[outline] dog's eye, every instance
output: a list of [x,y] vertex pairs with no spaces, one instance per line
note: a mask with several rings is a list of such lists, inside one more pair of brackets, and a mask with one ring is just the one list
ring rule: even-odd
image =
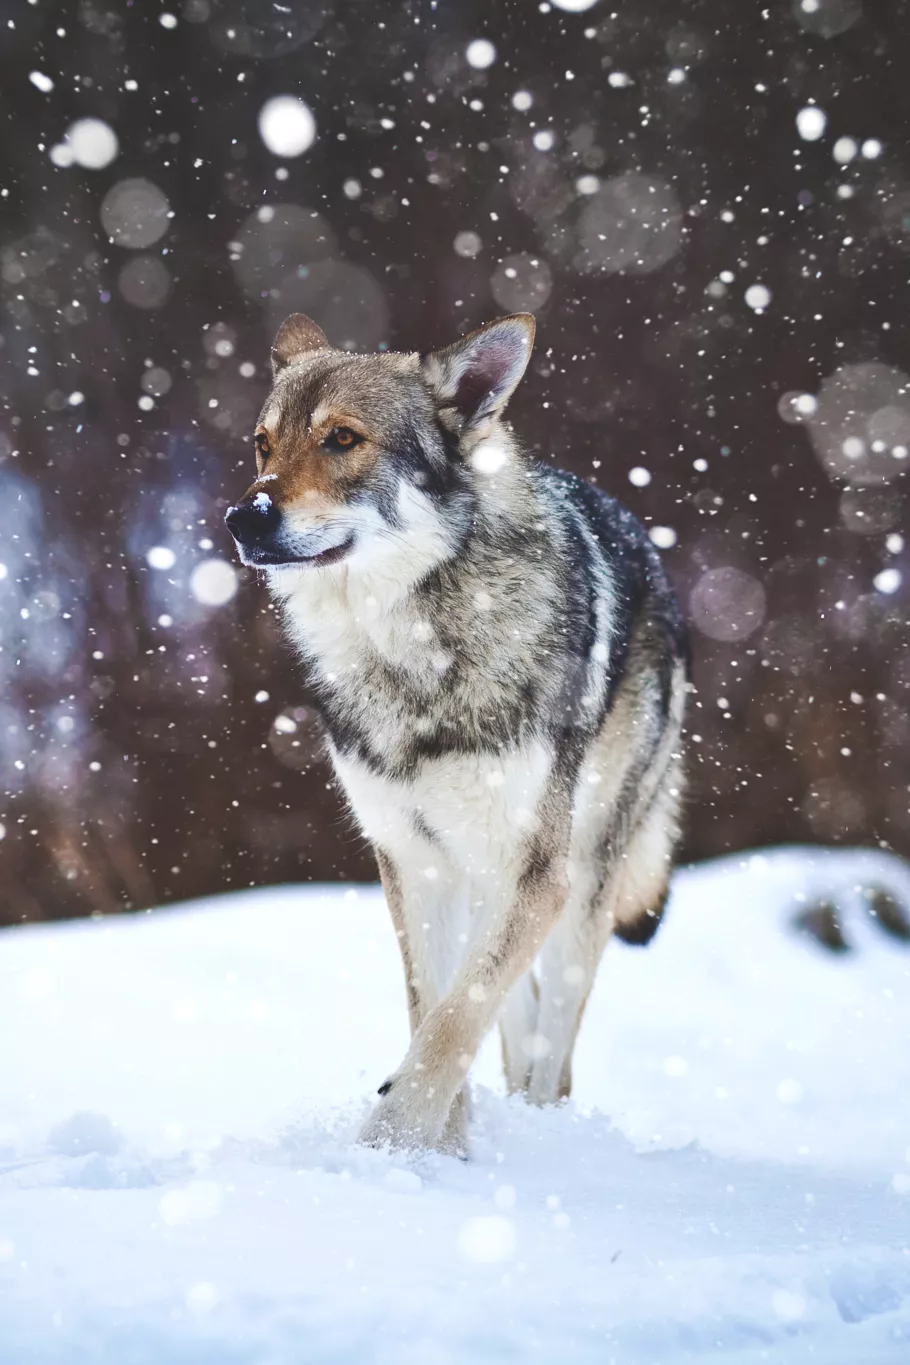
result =
[[268,436],[265,431],[257,431],[254,436],[254,443],[258,454],[263,461],[266,460],[271,453],[271,448]]
[[335,427],[324,439],[322,444],[325,449],[333,453],[339,453],[350,450],[363,442],[364,437],[349,427]]

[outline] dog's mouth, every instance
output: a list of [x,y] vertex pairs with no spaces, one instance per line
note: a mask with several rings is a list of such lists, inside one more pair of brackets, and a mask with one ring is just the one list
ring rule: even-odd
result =
[[300,567],[324,567],[338,562],[345,558],[354,547],[355,537],[352,532],[340,543],[309,555],[298,552],[292,553],[280,549],[273,551],[258,547],[241,547],[241,557],[248,566],[267,568]]

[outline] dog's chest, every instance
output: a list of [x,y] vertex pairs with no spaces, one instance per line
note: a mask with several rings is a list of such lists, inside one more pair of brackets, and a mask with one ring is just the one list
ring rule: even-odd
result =
[[370,840],[402,862],[418,856],[426,861],[432,877],[434,851],[439,853],[452,869],[477,875],[493,874],[512,861],[539,820],[541,803],[552,766],[552,756],[545,744],[536,742],[502,754],[453,754],[423,762],[414,776],[406,781],[387,778],[351,756],[333,754],[335,766],[359,822]]
[[535,671],[519,630],[512,624],[492,629],[487,612],[478,613],[426,602],[389,602],[370,591],[333,597],[326,593],[306,604],[306,612],[288,610],[289,624],[321,692],[326,722],[339,752],[360,752],[388,774],[414,774],[416,762],[427,757],[482,752],[492,756],[513,745],[530,726],[528,677]]
[[287,604],[287,617],[290,630],[308,661],[325,680],[367,691],[382,682],[383,669],[408,678],[414,684],[423,680],[427,686],[445,672],[451,660],[440,635],[440,622],[404,602],[389,601],[382,591],[360,587],[343,589],[323,587],[321,591]]

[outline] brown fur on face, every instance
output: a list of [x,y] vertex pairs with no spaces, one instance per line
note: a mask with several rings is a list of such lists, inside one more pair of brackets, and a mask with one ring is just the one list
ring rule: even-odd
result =
[[[356,489],[383,472],[378,466],[394,461],[406,431],[416,419],[426,420],[434,408],[419,375],[416,355],[353,356],[323,350],[287,364],[279,371],[256,430],[266,435],[271,453],[264,461],[257,448],[258,477],[245,496],[255,495],[264,476],[275,475],[276,483],[267,491],[287,511],[337,511]],[[349,428],[365,439],[347,451],[328,451],[323,443],[335,428]]]
[[[263,460],[257,448],[257,465],[260,474],[246,495],[254,494],[264,475],[270,475],[279,482],[277,492],[284,507],[310,511],[334,509],[343,504],[352,485],[362,480],[373,471],[382,453],[375,435],[364,429],[369,425],[345,411],[334,412],[301,431],[291,428],[287,422],[280,423],[283,435],[262,425],[256,429],[267,434],[270,450],[269,457]],[[347,451],[327,450],[322,443],[336,428],[349,428],[365,438]]]

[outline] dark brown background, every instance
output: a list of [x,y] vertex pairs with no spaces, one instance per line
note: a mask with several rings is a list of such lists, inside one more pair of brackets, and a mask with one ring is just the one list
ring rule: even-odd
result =
[[[266,360],[273,327],[294,307],[313,313],[336,343],[423,349],[517,306],[539,314],[539,349],[512,409],[516,426],[539,455],[598,479],[650,523],[676,530],[667,561],[696,629],[688,857],[779,840],[857,841],[910,849],[906,592],[875,589],[882,568],[905,568],[906,494],[889,451],[884,481],[847,485],[825,472],[815,446],[843,438],[886,402],[893,441],[910,421],[901,375],[910,368],[910,160],[906,152],[910,11],[906,3],[733,4],[728,0],[604,0],[582,15],[520,2],[419,3],[174,0],[175,28],[162,27],[156,3],[0,3],[0,97],[3,101],[0,394],[0,776],[0,922],[114,911],[265,881],[373,876],[372,861],[342,815],[298,670],[281,642],[262,587],[246,575],[226,606],[200,604],[188,583],[198,562],[233,556],[221,515],[253,468],[248,433],[267,386]],[[165,235],[142,251],[109,241],[99,210],[111,187],[136,176],[154,183],[174,211]],[[256,115],[269,96],[295,92],[312,108],[319,136],[306,154],[282,163],[260,141]],[[103,118],[118,134],[120,153],[104,170],[54,166],[48,153],[79,117]],[[827,427],[796,420],[789,396],[826,385]],[[831,152],[838,138],[878,139],[882,151],[838,165]],[[824,138],[801,140],[794,119],[812,101],[828,114]],[[485,71],[467,64],[466,44],[481,36],[495,43],[498,59]],[[145,553],[156,544],[176,553],[171,571],[149,568]],[[838,371],[873,363],[893,369],[884,400],[869,370]],[[743,296],[757,282],[772,291],[768,310],[756,313]],[[454,248],[462,232],[480,237],[475,256]],[[32,69],[55,80],[50,94],[29,83]],[[549,151],[532,145],[543,128],[556,134]],[[640,465],[653,475],[643,488],[627,478]],[[512,107],[517,90],[534,96],[530,110]],[[641,248],[616,257],[617,239]],[[629,189],[624,220],[614,194]]]

